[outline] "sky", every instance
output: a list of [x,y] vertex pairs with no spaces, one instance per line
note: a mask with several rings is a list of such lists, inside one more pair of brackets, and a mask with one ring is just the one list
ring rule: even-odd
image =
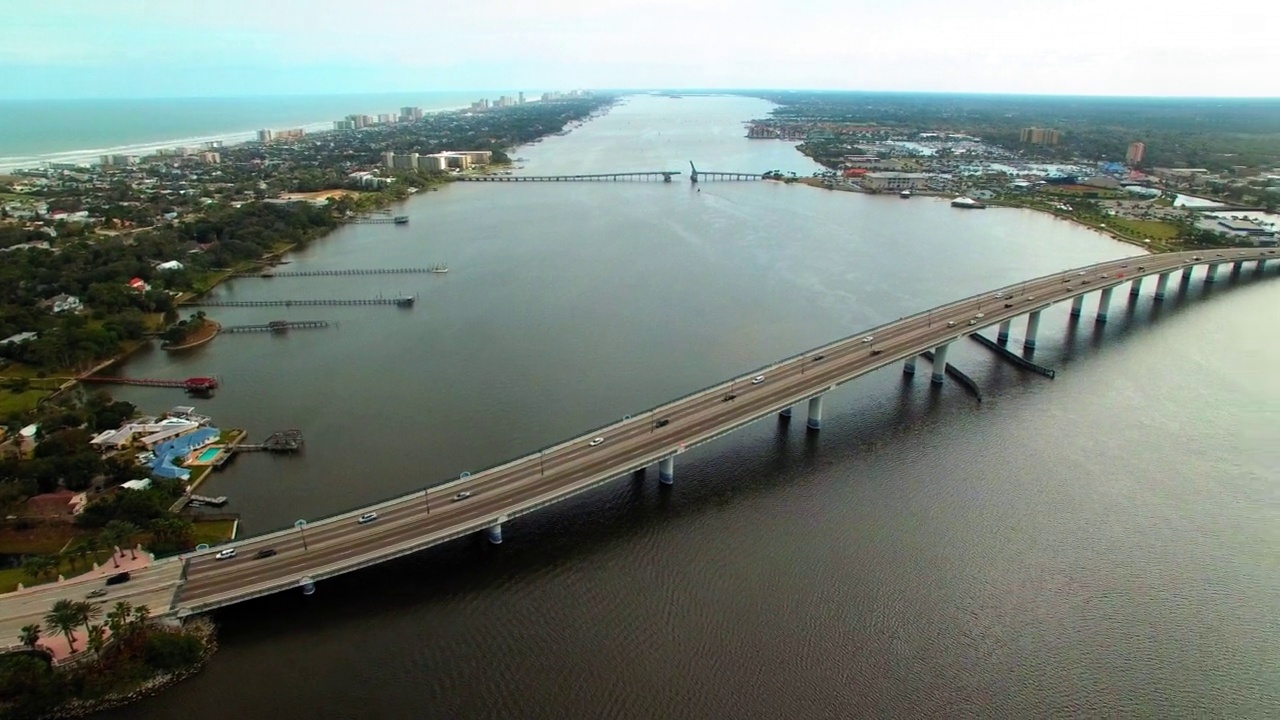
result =
[[1105,95],[1280,97],[1280,74],[1274,72],[1280,10],[1267,0],[1186,5],[1165,0],[1073,0],[1064,4],[1011,0],[358,0],[43,0],[8,0],[0,27],[0,99],[219,96],[549,88],[751,88]]

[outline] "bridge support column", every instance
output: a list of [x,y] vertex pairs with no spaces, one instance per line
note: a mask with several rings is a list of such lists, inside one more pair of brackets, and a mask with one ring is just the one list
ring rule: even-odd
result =
[[1084,295],[1078,295],[1073,300],[1070,312],[1070,317],[1077,318],[1082,315],[1084,298]]
[[492,544],[499,545],[503,542],[502,533],[502,524],[495,524],[487,529],[486,532],[488,540]]
[[934,349],[933,367],[931,379],[933,384],[943,384],[945,377],[946,361],[950,343],[946,343]]
[[1028,316],[1024,342],[1024,347],[1028,349],[1034,349],[1036,346],[1036,340],[1040,319],[1041,311],[1037,310],[1030,313]]
[[1254,274],[1259,275],[1263,273],[1265,266],[1266,261],[1262,259],[1255,260]]
[[1184,268],[1181,275],[1180,282],[1184,283],[1188,283],[1194,271],[1195,267],[1193,264]]
[[918,356],[913,355],[904,361],[903,372],[907,375],[914,375],[916,368],[916,361]]
[[1216,277],[1218,265],[1219,264],[1213,263],[1208,265],[1206,273],[1205,282],[1210,283],[1216,282]]
[[658,464],[659,470],[659,479],[662,484],[671,485],[674,483],[674,456],[669,456],[660,460]]
[[1233,263],[1232,274],[1238,274],[1242,271],[1245,261],[1243,260],[1238,260]]
[[1140,295],[1143,278],[1139,277],[1134,279],[1131,283],[1130,296],[1132,297],[1136,297]]
[[820,430],[822,421],[822,406],[823,396],[819,395],[808,400],[808,412],[807,427],[812,430]]
[[1165,298],[1168,282],[1172,273],[1169,272],[1159,274],[1154,297],[1156,301],[1163,301]]
[[1109,306],[1114,288],[1109,287],[1102,290],[1100,295],[1099,304],[1096,317],[1096,321],[1105,323],[1107,321]]
[[997,342],[1002,345],[1007,344],[1010,337],[1012,319],[1007,319],[999,324],[997,338]]
[[779,412],[779,417],[783,420],[789,420],[792,416],[792,407],[788,406]]
[[314,581],[309,577],[303,577],[299,583],[301,589],[304,596],[309,596],[315,593],[316,589]]

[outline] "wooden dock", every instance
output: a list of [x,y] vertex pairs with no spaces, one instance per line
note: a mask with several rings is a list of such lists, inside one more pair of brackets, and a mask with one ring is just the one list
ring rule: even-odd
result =
[[319,320],[291,321],[277,320],[262,324],[250,324],[230,326],[223,326],[222,332],[236,333],[255,332],[261,332],[284,333],[291,329],[325,328],[331,326],[328,321]]
[[416,296],[397,296],[399,297],[360,299],[316,299],[282,300],[234,301],[221,301],[195,300],[181,303],[185,306],[222,307],[321,306],[380,305],[393,305],[401,307],[408,307],[413,306],[416,300]]
[[290,453],[299,451],[303,448],[305,441],[300,430],[293,429],[274,433],[261,443],[253,444],[238,444],[227,448],[236,452],[257,452]]

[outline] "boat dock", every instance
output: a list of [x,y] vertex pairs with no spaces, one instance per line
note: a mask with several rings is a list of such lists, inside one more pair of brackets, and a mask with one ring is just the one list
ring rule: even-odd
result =
[[295,321],[276,320],[261,324],[250,324],[230,326],[223,326],[222,332],[236,333],[253,332],[261,332],[284,333],[291,329],[325,328],[330,326],[329,321],[317,320]]
[[219,307],[318,306],[363,305],[393,305],[403,307],[409,307],[415,304],[416,296],[397,296],[399,297],[360,299],[318,299],[284,300],[230,301],[214,301],[196,300],[182,303],[186,306]]
[[257,451],[277,453],[293,453],[301,450],[305,442],[301,431],[294,429],[274,433],[261,443],[253,444],[237,444],[228,448],[236,452],[253,452]]
[[391,217],[363,217],[350,220],[349,224],[391,224],[404,225],[409,223],[409,216],[402,215]]
[[403,268],[372,268],[362,269],[358,268],[319,270],[277,271],[273,268],[267,268],[257,273],[236,273],[232,277],[259,277],[263,278],[282,277],[313,277],[336,276],[376,275],[389,274],[423,274],[433,272],[433,268],[413,267],[405,267]]

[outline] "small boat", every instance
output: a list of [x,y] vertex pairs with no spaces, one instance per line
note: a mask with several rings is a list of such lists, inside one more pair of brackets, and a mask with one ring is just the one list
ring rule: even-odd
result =
[[396,224],[406,224],[410,221],[408,216],[395,216],[392,221]]
[[960,197],[955,199],[951,202],[951,206],[954,207],[964,209],[985,209],[987,205],[967,197]]
[[450,270],[447,265],[434,265],[428,268],[428,272],[430,273],[441,274],[446,273]]
[[912,197],[912,191],[909,189],[905,189],[899,193],[899,197],[903,199],[908,199]]

